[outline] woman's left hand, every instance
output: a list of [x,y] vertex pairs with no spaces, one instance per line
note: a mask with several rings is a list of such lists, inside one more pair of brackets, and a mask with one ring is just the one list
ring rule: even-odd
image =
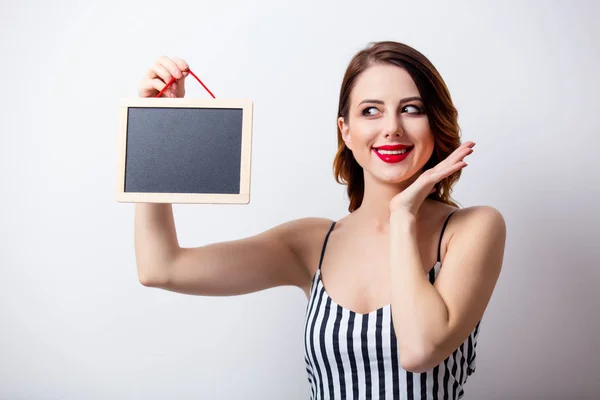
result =
[[434,187],[436,183],[465,167],[468,164],[462,160],[473,152],[474,142],[468,141],[460,146],[444,160],[432,168],[425,171],[408,187],[392,199],[390,203],[390,211],[393,215],[398,212],[411,215],[416,217],[418,211],[421,205],[428,195],[433,193]]

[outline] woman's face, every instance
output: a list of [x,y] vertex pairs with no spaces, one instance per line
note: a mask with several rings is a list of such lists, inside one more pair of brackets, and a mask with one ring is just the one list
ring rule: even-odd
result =
[[365,170],[365,180],[371,178],[388,183],[399,183],[407,180],[419,172],[431,157],[434,147],[434,140],[418,89],[409,74],[402,68],[391,65],[374,65],[366,70],[359,76],[351,93],[348,120],[339,117],[338,123],[343,139],[358,163]]

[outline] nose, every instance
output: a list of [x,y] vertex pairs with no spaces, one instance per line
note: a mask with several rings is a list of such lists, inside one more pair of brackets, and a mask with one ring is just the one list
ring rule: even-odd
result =
[[399,137],[403,135],[403,129],[398,117],[392,116],[390,116],[386,122],[386,124],[384,128],[384,137],[388,138],[393,137]]

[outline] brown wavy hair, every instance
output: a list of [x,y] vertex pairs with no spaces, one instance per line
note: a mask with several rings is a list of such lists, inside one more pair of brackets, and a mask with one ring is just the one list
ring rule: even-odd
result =
[[[371,43],[353,57],[344,75],[339,96],[338,116],[348,120],[351,92],[359,75],[371,66],[379,64],[389,64],[401,67],[411,76],[420,93],[434,138],[434,152],[423,169],[432,168],[447,157],[461,144],[457,110],[454,106],[448,89],[440,74],[430,61],[421,53],[406,44],[389,41]],[[347,191],[350,202],[348,211],[352,212],[361,206],[364,194],[364,172],[343,140],[341,132],[337,126],[338,148],[333,165],[335,179],[338,183],[347,185]],[[458,208],[458,205],[451,197],[452,189],[461,174],[460,170],[436,183],[434,192],[427,197]]]

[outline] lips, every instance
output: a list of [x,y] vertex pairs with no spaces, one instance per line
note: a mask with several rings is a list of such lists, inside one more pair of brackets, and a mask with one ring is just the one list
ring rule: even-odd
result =
[[398,144],[393,145],[386,145],[377,147],[373,147],[373,150],[378,157],[383,161],[387,163],[398,163],[402,161],[407,158],[412,151],[414,146]]

